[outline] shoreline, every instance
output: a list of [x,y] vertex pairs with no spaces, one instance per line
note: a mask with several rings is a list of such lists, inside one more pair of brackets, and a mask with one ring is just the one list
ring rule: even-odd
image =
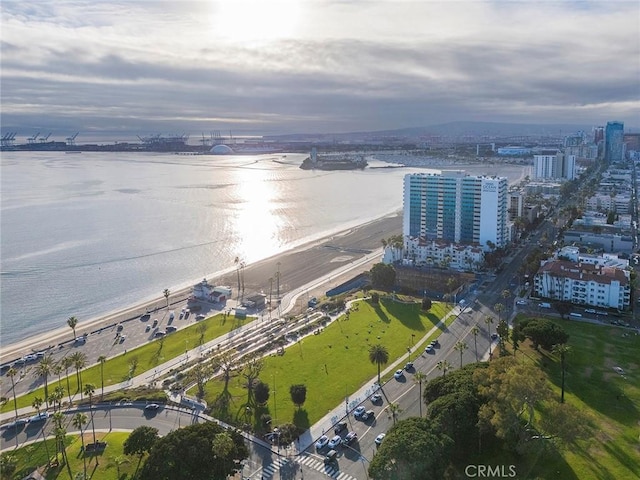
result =
[[[371,240],[373,234],[380,236],[369,242],[369,250],[379,246],[382,237],[393,233],[391,226],[396,224],[401,231],[402,213],[398,210],[340,230],[330,231],[268,257],[247,265],[243,271],[246,295],[262,291],[266,281],[277,271],[276,266],[281,269],[281,293],[299,287],[320,276],[321,271],[330,271],[339,267],[341,263],[347,263],[356,257],[364,256],[362,252],[354,253],[356,248],[363,250],[368,248],[359,245],[362,240]],[[62,326],[1,347],[0,364],[4,364],[30,353],[49,349],[73,340],[73,332],[69,326]],[[166,300],[161,296],[154,299],[143,300],[138,303],[83,321],[79,320],[75,330],[77,336],[98,331],[118,323],[135,319],[147,311],[155,311],[166,308]],[[214,285],[230,285],[235,290],[236,269],[232,267],[204,277]],[[170,304],[177,304],[185,301],[191,293],[192,286],[200,280],[196,280],[188,286],[172,291],[169,300]],[[330,244],[332,248],[322,249]]]

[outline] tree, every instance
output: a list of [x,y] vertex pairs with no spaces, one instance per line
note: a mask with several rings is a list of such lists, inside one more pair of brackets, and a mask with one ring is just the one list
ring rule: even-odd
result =
[[393,424],[395,425],[397,420],[398,415],[402,412],[402,408],[401,410],[399,403],[390,403],[388,406],[389,411],[393,420]]
[[479,360],[478,356],[477,343],[477,337],[480,332],[480,327],[476,324],[471,328],[470,332],[474,337],[474,346],[475,350],[476,362],[480,361]]
[[[32,405],[33,408],[36,409],[38,416],[40,413],[40,409],[42,406],[43,402],[42,398],[36,396],[33,400]],[[44,426],[41,431],[42,432],[43,442],[45,449],[47,457],[47,465],[50,466],[50,457],[48,449],[48,446],[46,442],[45,431]]]
[[[181,429],[175,430],[155,442],[145,463],[140,471],[139,478],[145,480],[169,479],[174,480],[214,480],[226,478],[237,470],[238,464],[248,456],[248,451],[241,433],[235,430],[225,430],[213,421],[200,424],[193,424]],[[217,435],[225,433],[230,436],[233,442],[233,447],[229,452],[227,441]],[[221,451],[214,448],[215,444],[225,446]]]
[[368,472],[370,477],[380,480],[443,478],[445,470],[449,462],[449,458],[453,443],[449,437],[440,433],[429,419],[416,417],[412,417],[398,422],[388,431],[384,441],[371,461]]
[[206,393],[204,388],[207,381],[211,374],[211,370],[210,365],[204,365],[198,362],[193,368],[189,370],[187,374],[190,379],[195,381],[197,388],[197,394],[198,398],[203,398]]
[[72,329],[74,340],[76,337],[76,327],[78,323],[78,319],[74,316],[70,316],[67,321],[67,325]]
[[12,476],[16,469],[18,464],[18,460],[16,456],[10,453],[4,453],[0,455],[0,471],[4,477],[1,478],[14,478]]
[[245,380],[245,385],[247,389],[247,404],[250,405],[254,403],[254,391],[255,383],[257,380],[264,367],[264,360],[259,355],[251,354],[245,358],[245,362],[240,373]]
[[[493,323],[493,319],[491,316],[487,316],[483,319],[488,328],[488,332],[490,337],[491,337],[491,324]],[[490,341],[489,348],[489,356],[491,360],[492,354],[492,344]]]
[[561,398],[560,403],[564,403],[565,384],[566,362],[566,355],[570,352],[571,348],[566,344],[557,344],[553,346],[552,352],[560,356],[561,366]]
[[507,339],[509,335],[509,328],[506,320],[502,319],[497,323],[496,332],[499,337],[499,346],[501,354],[505,354],[506,350],[505,345],[505,339]]
[[550,352],[554,345],[567,343],[569,336],[562,327],[547,319],[525,319],[520,322],[520,328],[523,335],[531,340],[536,351],[541,347]]
[[432,301],[428,298],[427,299],[426,297],[422,299],[421,309],[424,311],[428,311],[431,309],[432,305]]
[[380,298],[378,292],[372,292],[371,297],[371,302],[373,305],[377,305],[379,304],[379,300]]
[[82,378],[81,371],[86,365],[86,355],[81,352],[74,352],[70,357],[73,363],[72,364],[76,370],[77,383],[78,389],[81,395],[81,400],[83,395],[82,384]]
[[568,315],[571,311],[572,307],[570,303],[566,302],[554,302],[553,306],[554,306],[555,310],[560,314],[562,319],[565,319],[566,315]]
[[387,363],[389,359],[389,354],[387,350],[383,345],[379,344],[375,344],[370,347],[369,352],[369,358],[370,362],[376,364],[378,369],[378,384],[380,384],[380,375],[381,365]]
[[[150,453],[159,438],[158,429],[147,426],[141,426],[134,429],[123,443],[123,453],[126,455],[139,455],[139,461],[136,468],[136,472],[145,453]],[[168,478],[164,476],[161,478]]]
[[104,365],[107,359],[107,357],[103,355],[100,355],[97,360],[100,365],[101,385],[101,400],[103,399],[104,395]]
[[169,304],[170,290],[168,289],[164,289],[163,292],[163,296],[164,296],[166,301],[167,309],[169,308]]
[[61,361],[63,367],[65,371],[67,387],[67,391],[69,400],[70,405],[71,403],[71,394],[69,374],[69,370],[74,364],[74,360],[69,356],[65,356]]
[[52,371],[53,365],[53,358],[49,355],[45,355],[38,363],[36,366],[35,371],[36,376],[43,379],[44,385],[44,389],[45,401],[48,407],[49,398],[48,383],[48,377]]
[[[9,376],[11,380],[12,385],[12,389],[14,404],[15,416],[15,420],[17,420],[18,416],[17,404],[15,386],[15,377],[18,373],[18,372],[12,365],[7,372],[7,376]],[[17,422],[16,424],[16,437],[17,435]]]
[[494,309],[498,315],[498,319],[500,320],[501,319],[501,315],[505,310],[505,305],[501,303],[497,303],[494,305]]
[[226,350],[221,353],[217,355],[213,358],[212,363],[214,370],[220,369],[222,371],[222,375],[224,383],[224,390],[227,391],[229,382],[233,375],[236,370],[236,350]]
[[270,393],[270,388],[268,384],[258,380],[254,387],[254,399],[258,405],[266,405],[269,399]]
[[392,290],[396,280],[396,272],[392,265],[388,265],[383,263],[376,263],[371,269],[371,280],[373,288],[379,288],[387,291]]
[[84,469],[84,473],[85,479],[87,474],[86,455],[84,438],[83,431],[83,427],[88,423],[88,418],[86,414],[81,412],[77,412],[72,418],[72,422],[73,426],[79,429],[82,446],[83,458]]
[[[93,436],[93,442],[95,445],[96,441],[94,415],[92,405],[92,398],[95,391],[95,387],[92,383],[88,383],[84,385],[83,393],[89,397],[90,410],[91,414],[91,420]],[[96,455],[96,464],[98,464],[98,455]]]
[[119,455],[115,457],[110,458],[112,459],[111,460],[107,466],[108,469],[111,466],[115,465],[117,470],[117,478],[119,479],[121,478],[120,469],[122,465],[130,463],[129,459],[124,455]]
[[464,351],[468,349],[468,346],[466,342],[462,341],[458,341],[454,346],[455,350],[459,351],[460,355],[460,368],[462,367],[463,357],[463,355]]
[[300,409],[303,404],[305,403],[306,399],[307,389],[306,385],[300,384],[290,385],[290,395],[293,403]]
[[451,367],[451,363],[447,360],[442,360],[438,362],[437,361],[436,367],[443,372],[443,378]]
[[427,376],[424,372],[418,371],[413,375],[414,383],[418,383],[419,387],[419,416],[422,417],[422,384],[427,380]]

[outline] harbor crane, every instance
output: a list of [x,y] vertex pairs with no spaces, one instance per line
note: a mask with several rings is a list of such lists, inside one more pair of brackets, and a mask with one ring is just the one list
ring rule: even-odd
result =
[[51,134],[51,131],[46,137],[42,137],[39,139],[40,143],[46,143],[48,140]]
[[74,145],[75,145],[75,140],[79,133],[80,132],[76,132],[74,135],[66,138],[67,145],[71,146]]
[[14,142],[16,136],[16,132],[11,132],[4,134],[0,140],[0,142],[1,146],[6,147],[12,146]]
[[30,144],[35,143],[36,141],[36,140],[40,134],[40,132],[37,133],[31,137],[27,138],[27,142]]

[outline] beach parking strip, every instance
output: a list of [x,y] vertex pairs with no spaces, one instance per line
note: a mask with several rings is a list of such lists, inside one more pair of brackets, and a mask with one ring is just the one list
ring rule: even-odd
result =
[[[358,480],[350,475],[349,475],[330,465],[324,464],[324,462],[315,458],[310,455],[306,455],[296,460],[296,462],[307,467],[318,471],[333,479],[340,480]],[[278,458],[276,461],[263,468],[261,473],[264,479],[271,479],[280,468],[282,466],[288,462],[288,460],[284,458]]]

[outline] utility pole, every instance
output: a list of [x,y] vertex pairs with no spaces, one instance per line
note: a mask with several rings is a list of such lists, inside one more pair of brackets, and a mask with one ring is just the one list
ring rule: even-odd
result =
[[278,302],[280,299],[280,262],[277,262],[277,271],[276,275],[277,285],[277,296]]

